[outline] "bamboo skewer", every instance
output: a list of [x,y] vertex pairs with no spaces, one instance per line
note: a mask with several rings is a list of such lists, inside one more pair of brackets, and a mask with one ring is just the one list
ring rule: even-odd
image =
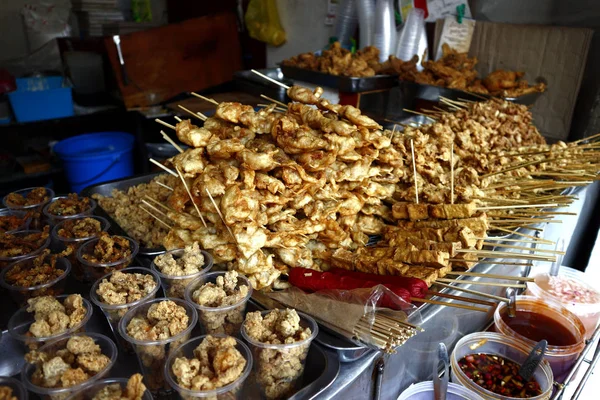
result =
[[476,304],[491,306],[495,306],[497,304],[496,303],[484,300],[475,299],[473,298],[469,298],[458,296],[448,294],[434,291],[428,291],[427,294],[433,297],[438,297],[452,299],[459,301],[468,302]]
[[559,205],[555,203],[551,203],[547,204],[533,204],[523,205],[501,206],[494,206],[478,207],[475,209],[479,211],[492,210],[510,209],[533,208],[559,207]]
[[437,121],[436,119],[427,114],[407,109],[403,109],[403,111],[411,113],[418,115],[420,115],[433,120],[436,121]]
[[453,283],[468,284],[486,286],[502,287],[519,288],[526,288],[526,284],[510,284],[491,282],[486,282],[466,280],[459,280],[442,278],[438,278],[435,282]]
[[505,244],[498,244],[486,242],[482,244],[490,246],[507,248],[523,250],[532,250],[536,252],[542,252],[546,253],[563,255],[567,254],[563,251],[561,251],[546,249],[534,248],[523,246],[517,246]]
[[149,207],[161,215],[169,219],[170,219],[168,215],[164,212],[152,204],[150,204],[147,200],[143,199],[142,198],[142,203]]
[[515,276],[503,275],[483,273],[467,272],[452,271],[447,273],[447,275],[469,276],[478,277],[490,278],[491,279],[510,280],[526,282],[533,282],[535,278],[529,277]]
[[156,117],[155,122],[156,122],[162,125],[171,129],[176,130],[176,128],[175,126],[168,123],[157,118]]
[[172,189],[171,187],[160,182],[156,181],[156,185],[157,184],[162,187],[171,191],[173,191],[173,187]]
[[533,264],[528,262],[524,263],[513,262],[497,261],[485,261],[487,257],[481,257],[477,259],[479,260],[470,260],[460,259],[450,258],[444,259],[450,262],[469,262],[481,264],[492,264],[502,265],[525,266],[533,266]]
[[411,302],[418,302],[431,304],[445,306],[453,307],[457,308],[466,309],[474,311],[484,312],[488,312],[488,309],[484,308],[466,305],[446,302],[439,301],[421,298],[418,298],[412,297],[410,298]]
[[[477,240],[484,240],[482,241],[490,240],[501,241],[512,242],[529,243],[533,243],[537,244],[541,242],[538,240],[515,239],[507,239],[499,237],[498,238],[494,237],[475,237],[472,239]],[[552,242],[547,243],[552,245],[555,243],[553,242]]]
[[140,209],[141,209],[157,220],[159,222],[166,226],[168,229],[172,229],[172,227],[168,224],[153,214],[148,210],[145,208],[141,206],[140,205]]
[[548,240],[537,238],[534,236],[515,231],[511,231],[511,230],[499,227],[494,227],[493,229],[497,230],[502,231],[520,236],[526,237],[530,239],[533,239],[540,243],[549,244],[551,245],[555,243]]
[[504,297],[494,295],[474,290],[460,287],[448,284],[442,282],[436,281],[435,283],[440,286],[467,293],[480,296],[485,297],[499,301],[507,302],[508,304],[508,299]]
[[149,161],[165,171],[176,177],[178,177],[178,175],[173,171],[157,161],[152,158],[150,158]]
[[179,177],[181,180],[191,201],[199,216],[204,227],[207,228],[207,225],[203,217],[203,216],[194,200],[190,190],[185,180],[183,175],[180,170],[176,167],[176,170],[179,175]]
[[251,69],[251,72],[255,73],[257,75],[262,77],[262,78],[267,80],[278,85],[283,88],[287,90],[291,88],[289,86],[282,83],[259,72],[254,69]]
[[162,130],[159,132],[161,133],[163,138],[175,148],[179,153],[183,153],[185,151],[173,140]]
[[196,118],[204,121],[208,118],[203,114],[199,113],[196,113],[185,107],[181,105],[178,105],[179,108],[195,117]]
[[512,259],[520,259],[540,261],[549,261],[554,262],[556,257],[536,255],[510,252],[495,251],[491,251],[472,249],[461,249],[456,251],[459,253],[473,253],[495,258],[500,257]]
[[454,204],[454,140],[451,145],[451,204]]
[[281,106],[287,110],[288,106],[288,105],[282,102],[275,99],[269,97],[263,94],[261,94],[260,97],[272,102],[273,103],[274,103]]
[[415,196],[416,204],[419,204],[418,191],[417,175],[414,148],[414,143],[412,139],[411,140],[411,146],[412,160],[413,172],[415,188]]
[[201,99],[218,106],[219,104],[218,102],[213,99],[211,99],[201,95],[194,92],[191,92],[191,96],[192,95],[196,97]]
[[176,116],[174,116],[174,120],[175,118],[178,122],[182,122],[182,119],[180,117]]
[[531,218],[527,219],[508,219],[504,220],[496,219],[492,219],[494,225],[499,224],[517,224],[524,223],[528,224],[535,223],[562,223],[562,221],[560,220],[539,219],[535,218]]

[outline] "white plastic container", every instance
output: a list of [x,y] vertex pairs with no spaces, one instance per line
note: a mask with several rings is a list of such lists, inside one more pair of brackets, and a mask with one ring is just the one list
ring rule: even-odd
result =
[[[434,389],[432,381],[425,381],[412,385],[399,395],[398,400],[430,400],[434,399]],[[483,398],[463,386],[453,383],[449,383],[446,400],[483,400]]]

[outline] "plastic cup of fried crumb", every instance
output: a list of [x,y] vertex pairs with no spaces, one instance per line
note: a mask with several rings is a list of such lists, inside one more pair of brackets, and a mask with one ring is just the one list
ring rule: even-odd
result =
[[[21,255],[10,257],[0,257],[0,268],[4,268],[20,260],[40,253],[44,250],[50,246],[51,239],[49,234],[48,237],[41,246],[28,253]],[[43,231],[37,230],[25,230],[23,231],[16,232],[11,235],[17,238],[21,238],[31,234],[40,233]]]
[[[111,378],[100,380],[88,385],[74,393],[69,397],[68,396],[67,400],[94,400],[95,396],[103,389],[108,386],[115,385],[119,385],[123,393],[126,389],[128,381],[127,378]],[[148,390],[145,390],[140,400],[152,400],[152,396]],[[121,399],[126,398],[122,394]]]
[[[34,313],[27,311],[28,306],[21,307],[9,320],[8,325],[8,333],[16,340],[23,343],[26,347],[32,350],[37,349],[48,342],[71,336],[76,333],[85,331],[85,326],[93,314],[93,308],[91,303],[83,297],[82,299],[86,310],[86,314],[80,323],[62,332],[46,337],[34,337],[29,333],[29,329],[32,323],[35,322]],[[69,295],[60,295],[55,298],[62,304]]]
[[[201,252],[204,258],[204,263],[200,271],[196,273],[182,276],[168,275],[164,274],[156,265],[154,261],[151,263],[151,267],[160,277],[165,296],[175,298],[185,299],[185,287],[193,281],[196,278],[210,271],[213,265],[213,257],[207,252],[201,249]],[[165,252],[164,255],[171,254],[175,260],[179,258],[184,254],[184,249],[176,249]]]
[[105,304],[97,293],[97,291],[102,281],[109,280],[114,273],[114,271],[97,280],[93,285],[90,291],[90,300],[102,310],[108,321],[110,327],[121,348],[129,353],[133,352],[133,349],[128,341],[124,340],[119,333],[118,326],[121,319],[129,309],[149,300],[154,299],[160,287],[160,278],[155,272],[147,268],[139,267],[129,267],[119,271],[125,273],[136,273],[150,275],[152,276],[156,284],[155,288],[148,294],[144,297],[136,301],[123,304]]
[[[44,188],[48,196],[48,200],[38,203],[25,206],[16,205],[11,203],[7,201],[8,195],[4,196],[2,203],[7,209],[22,211],[26,212],[30,212],[34,214],[32,221],[33,227],[37,229],[42,227],[42,210],[44,206],[54,198],[55,194],[53,190],[48,188]],[[19,190],[18,190],[11,193],[19,194],[25,197],[32,191],[39,187],[31,187]]]
[[[0,275],[0,286],[7,290],[15,302],[20,306],[26,304],[28,299],[41,296],[57,296],[63,294],[66,284],[68,275],[71,270],[71,263],[65,258],[61,257],[56,260],[55,268],[64,271],[60,276],[43,284],[27,287],[10,284],[6,279],[6,275],[15,268],[21,268],[22,271],[34,268],[34,260],[39,256],[32,256],[20,260],[3,269]],[[50,262],[50,256],[46,256],[43,262]]]
[[[63,220],[54,226],[51,232],[51,239],[52,237],[51,247],[54,251],[59,252],[65,250],[68,246],[72,246],[74,251],[67,257],[71,263],[73,271],[73,276],[79,281],[83,281],[83,270],[77,258],[77,251],[82,244],[87,241],[97,237],[99,233],[94,234],[90,236],[81,238],[71,238],[62,236],[58,233],[63,227],[67,220]],[[100,222],[101,227],[101,231],[108,231],[111,225],[109,221],[102,217],[90,215],[85,217],[78,218],[74,218],[74,220],[80,220],[86,218],[91,218]]]
[[71,337],[83,335],[91,337],[100,348],[102,353],[110,359],[108,365],[89,379],[77,385],[64,388],[48,388],[36,385],[30,379],[38,367],[34,364],[26,363],[21,373],[21,380],[27,389],[32,392],[43,398],[49,398],[53,400],[64,400],[76,392],[101,379],[107,375],[115,364],[118,354],[117,348],[113,341],[106,336],[96,333],[85,333],[83,334],[71,335],[47,344],[41,347],[38,351],[54,355],[58,350],[65,349],[68,341]]
[[[301,312],[297,312],[300,317],[300,325],[303,329],[310,328],[311,334],[307,339],[289,344],[268,344],[260,342],[250,337],[247,332],[244,323],[241,329],[241,334],[244,340],[249,344],[254,360],[254,376],[263,396],[268,399],[277,399],[288,398],[298,390],[301,383],[307,356],[312,342],[318,333],[318,325],[313,318]],[[290,369],[295,371],[295,375],[287,376],[281,376],[282,369]],[[261,311],[263,318],[273,310]]]
[[87,216],[92,215],[97,206],[96,200],[90,198],[90,207],[87,209],[79,213],[70,215],[60,215],[52,214],[49,209],[56,202],[62,199],[68,199],[68,196],[58,196],[60,197],[53,198],[52,201],[45,205],[42,210],[43,214],[48,220],[52,226],[66,219],[79,218]]
[[87,254],[93,254],[95,245],[99,242],[100,238],[95,238],[83,243],[77,251],[77,259],[81,266],[83,274],[82,275],[82,281],[89,283],[94,282],[108,273],[118,270],[121,270],[129,266],[136,256],[139,250],[139,246],[137,242],[129,237],[121,236],[112,236],[126,239],[130,245],[131,254],[128,256],[110,263],[97,263],[86,260],[83,256]]
[[[119,326],[119,332],[122,337],[131,344],[134,349],[139,362],[141,372],[144,377],[144,383],[154,397],[169,397],[173,390],[164,378],[164,364],[171,351],[174,350],[190,338],[191,332],[197,322],[197,312],[189,303],[183,300],[175,298],[157,298],[152,300],[147,301],[129,309],[127,313],[122,317]],[[141,317],[146,318],[148,309],[154,304],[169,300],[184,308],[189,319],[187,328],[177,334],[166,339],[154,340],[139,340],[132,337],[127,333],[127,327],[134,317]]]
[[10,234],[29,229],[32,219],[31,215],[28,216],[28,213],[24,211],[20,211],[6,208],[0,210],[0,217],[9,217],[14,216],[20,219],[23,219],[23,223],[19,226],[13,229],[8,230],[1,233]]
[[[173,364],[177,358],[184,357],[191,359],[195,358],[194,351],[206,337],[205,335],[191,339],[184,343],[172,352],[164,366],[164,375],[169,385],[178,392],[182,399],[186,400],[193,399],[207,399],[228,400],[248,398],[247,396],[243,396],[245,383],[252,370],[253,360],[250,350],[242,341],[236,338],[236,348],[247,362],[241,374],[236,380],[225,386],[211,390],[193,390],[185,388],[179,385],[172,369]],[[211,336],[224,338],[228,335],[216,334]]]
[[185,299],[189,302],[197,309],[198,313],[199,322],[205,334],[213,334],[220,333],[232,336],[239,336],[241,326],[243,322],[247,303],[252,294],[252,286],[249,280],[244,276],[238,273],[236,289],[245,284],[248,288],[248,294],[238,302],[232,305],[219,307],[211,307],[199,305],[193,298],[193,293],[206,283],[215,283],[219,276],[225,277],[226,272],[218,271],[204,274],[190,282],[185,291]]
[[0,376],[0,387],[8,387],[12,389],[12,395],[18,400],[28,400],[28,393],[26,389],[22,383],[16,379],[11,377],[4,376]]

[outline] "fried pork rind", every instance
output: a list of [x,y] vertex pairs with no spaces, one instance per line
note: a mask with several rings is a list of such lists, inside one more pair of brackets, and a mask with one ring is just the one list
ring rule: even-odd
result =
[[7,195],[6,202],[9,207],[24,207],[41,204],[47,202],[50,198],[47,190],[43,187],[37,187],[32,190],[25,196],[18,193],[11,193]]
[[57,233],[62,238],[72,239],[89,238],[98,235],[102,230],[101,222],[93,218],[83,218],[81,219],[69,219],[64,221]]
[[186,245],[184,249],[176,250],[172,252],[168,252],[155,257],[153,264],[153,268],[160,274],[165,292],[168,297],[183,298],[187,285],[196,277],[200,274],[208,270],[210,263],[204,256],[200,249],[198,242],[194,242]]
[[6,258],[24,256],[32,253],[39,249],[47,242],[49,235],[49,226],[45,226],[42,232],[26,232],[24,233],[20,232],[12,234],[0,234],[0,257]]
[[27,311],[34,313],[34,321],[29,328],[31,335],[38,338],[43,338],[57,335],[79,325],[83,320],[88,312],[79,294],[74,294],[66,297],[62,305],[56,298],[49,296],[45,296],[29,299]]
[[107,279],[103,279],[96,292],[102,302],[111,305],[118,305],[131,303],[139,300],[145,297],[156,288],[157,283],[151,274],[131,273],[125,273],[120,271],[116,271]]
[[7,386],[0,386],[0,400],[22,400],[17,398],[17,397],[13,395],[13,391],[11,387]]
[[142,382],[143,376],[138,373],[133,375],[128,379],[125,387],[123,388],[120,382],[107,384],[95,393],[91,400],[141,400],[146,390],[145,386]]
[[48,214],[56,216],[71,216],[80,214],[85,212],[89,210],[92,206],[90,198],[86,197],[80,197],[75,193],[70,193],[67,197],[58,199],[54,201],[48,206],[47,210]]

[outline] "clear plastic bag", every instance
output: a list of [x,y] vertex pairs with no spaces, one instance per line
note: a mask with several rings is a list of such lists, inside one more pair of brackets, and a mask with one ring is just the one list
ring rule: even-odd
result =
[[65,37],[71,35],[71,28],[69,24],[69,20],[71,8],[71,4],[69,0],[35,0],[27,2],[22,10],[30,52],[35,51],[51,40],[57,37]]
[[250,0],[245,16],[245,22],[249,33],[252,38],[265,42],[274,46],[279,46],[286,42],[286,34],[280,22],[279,16],[275,0]]

